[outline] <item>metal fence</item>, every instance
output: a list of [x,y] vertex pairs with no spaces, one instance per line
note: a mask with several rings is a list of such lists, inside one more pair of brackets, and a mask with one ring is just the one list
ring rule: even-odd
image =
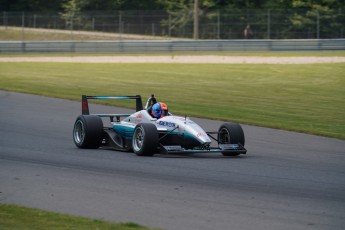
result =
[[[196,37],[200,39],[244,39],[244,30],[248,24],[251,29],[247,38],[256,39],[318,39],[345,38],[345,9],[339,9],[330,13],[307,10],[234,10],[200,11],[198,19],[198,33]],[[69,15],[55,12],[2,12],[0,15],[0,26],[7,27],[36,28],[54,29],[74,31],[91,31],[151,36],[157,36],[170,39],[173,38],[191,38],[195,37],[194,22],[193,11],[185,11],[172,12],[158,11],[125,11],[103,12],[80,12]]]
[[181,41],[165,40],[145,40],[99,41],[30,41],[24,42],[16,41],[0,42],[0,53],[46,53],[50,52],[77,53],[128,53],[179,52],[243,52],[274,51],[336,51],[345,50],[345,39],[307,39],[285,40],[268,40],[262,39],[258,40],[254,39],[240,40],[230,39],[232,40],[185,40]]

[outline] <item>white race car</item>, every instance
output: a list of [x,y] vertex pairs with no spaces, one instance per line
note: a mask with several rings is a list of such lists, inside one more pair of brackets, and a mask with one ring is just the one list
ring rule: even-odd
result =
[[[157,102],[153,94],[148,100],[145,107],[143,109],[141,96],[90,96],[82,95],[82,115],[78,116],[75,122],[73,133],[74,142],[78,148],[110,148],[122,151],[132,151],[139,156],[152,156],[157,153],[182,153],[219,152],[226,156],[236,156],[240,154],[246,154],[247,150],[244,148],[245,140],[243,131],[240,125],[236,123],[225,123],[221,125],[217,132],[206,132],[197,124],[187,117],[175,116],[168,112],[164,117],[157,119],[151,115],[152,106]],[[132,114],[90,114],[88,103],[88,99],[136,99],[136,112]],[[109,118],[109,126],[104,126],[102,118]],[[218,145],[212,148],[212,138]]]

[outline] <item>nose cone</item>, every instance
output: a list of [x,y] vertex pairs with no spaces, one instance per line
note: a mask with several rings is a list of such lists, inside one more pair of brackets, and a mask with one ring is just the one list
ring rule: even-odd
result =
[[190,135],[194,137],[199,143],[203,145],[206,144],[210,144],[211,142],[210,138],[209,137],[205,131],[198,125],[192,121],[190,120],[189,119],[186,123],[185,131]]
[[157,121],[159,127],[163,127],[168,130],[172,130],[178,127],[177,131],[181,134],[182,134],[187,138],[188,138],[193,141],[191,142],[198,143],[201,145],[206,145],[211,143],[211,141],[209,137],[205,131],[198,125],[188,118],[177,116],[167,116]]
[[197,136],[198,139],[201,143],[206,144],[204,143],[210,144],[211,142],[211,141],[208,135],[204,132],[202,133],[198,133]]

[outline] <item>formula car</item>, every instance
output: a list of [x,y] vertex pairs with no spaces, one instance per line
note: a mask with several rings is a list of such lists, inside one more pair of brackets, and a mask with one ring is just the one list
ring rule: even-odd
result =
[[[236,123],[223,123],[216,132],[206,132],[197,124],[187,117],[175,116],[169,111],[161,118],[157,119],[151,115],[152,107],[157,101],[153,94],[148,99],[144,109],[142,103],[142,99],[140,95],[132,96],[92,96],[82,95],[82,114],[76,118],[73,130],[73,137],[75,145],[79,148],[89,149],[106,148],[122,151],[131,151],[140,156],[152,156],[157,153],[165,153],[169,154],[178,153],[221,153],[225,156],[236,156],[240,154],[246,154],[247,150],[244,147],[245,142],[244,133],[241,126]],[[132,114],[90,114],[89,108],[88,99],[132,99],[136,100],[136,111]],[[104,126],[103,121],[109,119],[109,125]],[[215,142],[217,146],[212,146]]]

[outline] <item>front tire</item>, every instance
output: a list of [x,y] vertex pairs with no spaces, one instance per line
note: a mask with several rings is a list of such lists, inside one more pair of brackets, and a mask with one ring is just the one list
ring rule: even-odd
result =
[[[218,131],[218,142],[221,144],[241,144],[243,147],[245,143],[245,139],[243,130],[239,123],[225,123],[220,126],[220,127]],[[221,153],[225,156],[236,156],[240,154],[240,153],[223,152]]]
[[157,151],[159,141],[158,140],[158,132],[156,126],[152,124],[148,123],[141,123],[136,126],[134,130],[132,142],[132,147],[135,154],[139,156],[153,156]]
[[97,116],[89,115],[80,115],[76,120],[73,131],[73,137],[75,145],[79,148],[90,149],[97,149],[101,145],[103,138],[103,123],[101,118]]

